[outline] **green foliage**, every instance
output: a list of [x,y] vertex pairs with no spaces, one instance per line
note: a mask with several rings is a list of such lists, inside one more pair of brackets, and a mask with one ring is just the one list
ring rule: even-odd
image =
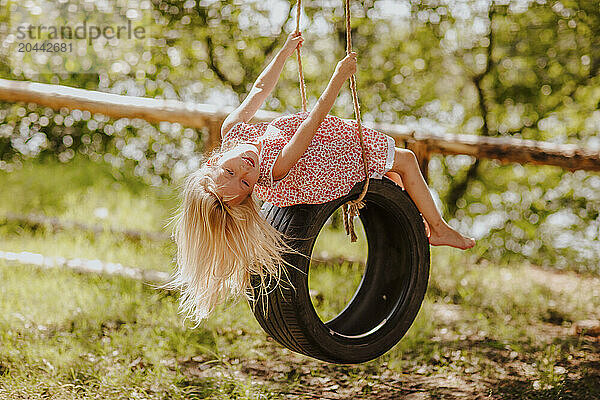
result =
[[[402,123],[413,129],[514,137],[576,144],[589,149],[598,149],[598,119],[600,56],[600,11],[594,1],[557,0],[469,2],[433,0],[390,3],[383,0],[352,1],[353,49],[359,53],[358,85],[364,121]],[[143,60],[135,62],[124,54],[117,58],[128,65],[126,74],[99,67],[98,73],[39,75],[39,81],[124,94],[236,106],[294,26],[294,1],[235,1],[231,0],[183,2],[156,0],[151,2],[154,18],[150,31],[158,39]],[[445,215],[466,232],[477,233],[483,241],[481,256],[510,262],[525,258],[544,265],[589,270],[598,268],[597,189],[596,174],[578,174],[542,167],[516,167],[500,167],[494,162],[473,163],[473,159],[457,157],[436,158],[430,167],[430,184],[445,205]],[[145,182],[157,185],[176,180],[199,164],[204,132],[169,123],[149,124],[140,120],[112,119],[76,110],[54,110],[33,105],[2,103],[0,110],[0,168],[11,171],[29,157],[56,158],[66,163],[80,153],[123,170],[133,169]],[[303,62],[310,106],[315,103],[345,49],[343,6],[343,2],[306,3],[301,25],[304,35]],[[295,61],[290,59],[265,109],[292,113],[300,108]],[[31,78],[11,68],[8,53],[0,56],[0,77],[19,80]],[[351,118],[352,106],[348,91],[343,92],[331,113]],[[504,215],[490,231],[479,232],[484,217],[491,220]],[[69,15],[73,21],[81,20],[83,11],[78,9]],[[522,192],[539,197],[537,201],[523,200]],[[122,13],[128,6],[115,0],[115,8]],[[0,23],[10,17],[2,12]]]
[[[476,251],[479,256],[498,262],[510,263],[525,259],[537,264],[551,266],[555,268],[594,272],[598,272],[599,249],[597,244],[599,232],[598,217],[600,210],[600,180],[597,174],[590,174],[583,171],[565,172],[556,167],[524,165],[502,165],[493,161],[482,163],[480,168],[482,179],[471,183],[463,198],[458,203],[458,211],[450,222],[464,230],[469,230],[480,240]],[[434,160],[431,171],[433,187],[443,193],[450,184],[449,174],[444,174],[438,161]],[[461,161],[448,156],[447,164]]]

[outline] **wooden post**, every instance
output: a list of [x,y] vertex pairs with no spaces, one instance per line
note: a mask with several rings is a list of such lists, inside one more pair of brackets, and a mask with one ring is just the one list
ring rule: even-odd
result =
[[221,127],[224,121],[224,118],[210,118],[208,121],[208,137],[204,141],[204,146],[203,153],[208,154],[219,146],[221,142]]

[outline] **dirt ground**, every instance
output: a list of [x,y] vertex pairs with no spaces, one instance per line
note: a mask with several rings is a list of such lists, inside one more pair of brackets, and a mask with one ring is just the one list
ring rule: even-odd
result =
[[[179,360],[179,365],[189,378],[206,378],[232,374],[238,379],[247,379],[255,385],[265,385],[287,399],[405,399],[409,400],[434,399],[600,399],[600,336],[577,334],[577,323],[569,327],[551,323],[532,326],[539,341],[530,347],[525,346],[521,351],[515,351],[505,344],[475,336],[460,340],[453,338],[436,338],[447,351],[447,359],[419,363],[411,362],[408,354],[405,373],[399,373],[387,367],[386,363],[378,365],[354,366],[326,364],[282,349],[272,340],[267,341],[275,348],[272,361],[246,360],[228,360],[229,369],[215,364],[208,365],[200,359]],[[600,279],[531,267],[523,278],[542,283],[555,292],[577,288],[596,293],[600,288]],[[565,349],[568,356],[550,361],[551,379],[557,378],[553,386],[539,380],[539,367],[536,363],[546,362],[545,349],[550,347]],[[449,323],[461,319],[461,307],[457,305],[435,304],[434,317]],[[460,356],[465,349],[481,356],[478,362],[471,363]],[[444,364],[447,368],[439,369],[436,364]]]

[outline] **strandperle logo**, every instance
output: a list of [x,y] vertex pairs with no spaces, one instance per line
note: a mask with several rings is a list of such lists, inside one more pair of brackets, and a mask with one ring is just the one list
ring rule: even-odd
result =
[[82,0],[30,0],[26,1],[0,0],[2,20],[7,22],[0,25],[0,55],[9,60],[14,73],[26,79],[33,79],[40,74],[83,74],[87,73],[100,74],[127,74],[144,69],[144,63],[150,60],[154,44],[152,16],[153,7],[150,0],[116,0],[109,2],[93,2]]
[[97,26],[92,24],[88,25],[86,21],[74,27],[64,25],[59,27],[50,25],[21,25],[16,28],[16,36],[17,40],[53,40],[58,39],[79,40],[86,39],[91,46],[93,41],[102,37],[108,40],[115,38],[119,39],[123,38],[132,39],[145,39],[146,28],[142,26],[132,27],[132,21],[128,20],[125,25],[112,26],[112,25]]

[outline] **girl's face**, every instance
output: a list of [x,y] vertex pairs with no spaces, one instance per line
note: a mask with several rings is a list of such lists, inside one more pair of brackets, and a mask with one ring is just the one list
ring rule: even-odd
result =
[[216,183],[221,186],[220,191],[222,196],[234,197],[226,203],[232,205],[236,205],[241,203],[246,197],[252,193],[254,186],[258,180],[259,176],[259,159],[258,150],[256,146],[252,144],[240,144],[221,155],[214,163],[218,168],[217,173]]

